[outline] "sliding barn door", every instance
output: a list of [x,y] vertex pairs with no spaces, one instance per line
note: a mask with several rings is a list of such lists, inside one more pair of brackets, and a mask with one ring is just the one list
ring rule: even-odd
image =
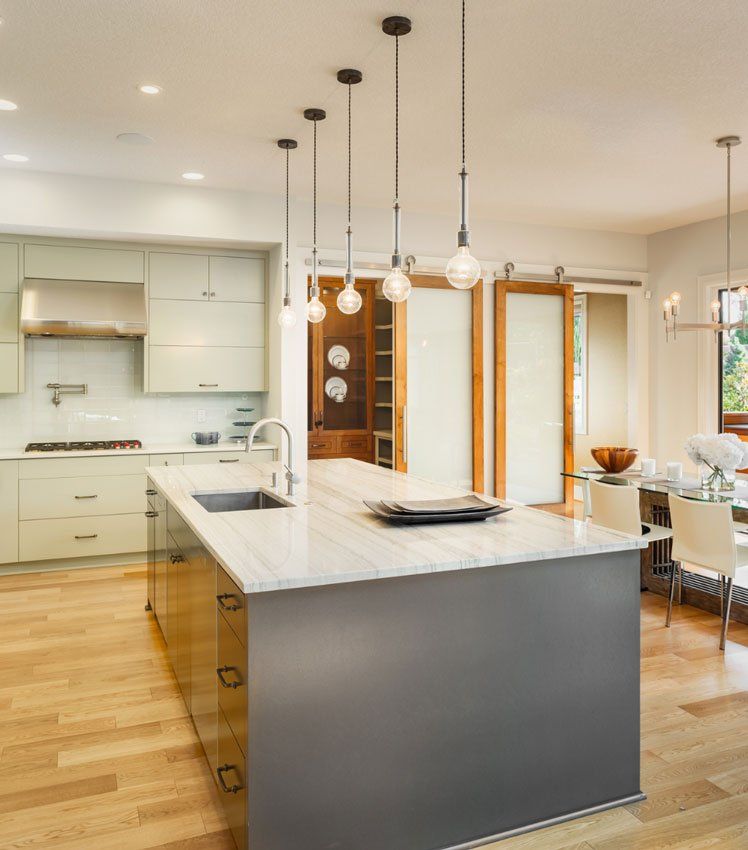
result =
[[482,281],[469,291],[455,290],[444,278],[411,276],[413,288],[408,301],[395,306],[395,397],[397,438],[396,469],[454,486],[483,491],[483,414]]
[[514,281],[502,281],[496,283],[495,322],[496,365],[496,431],[495,468],[497,496],[530,505],[556,505],[570,507],[573,489],[571,481],[560,474],[573,469],[573,287],[565,284],[548,284]]

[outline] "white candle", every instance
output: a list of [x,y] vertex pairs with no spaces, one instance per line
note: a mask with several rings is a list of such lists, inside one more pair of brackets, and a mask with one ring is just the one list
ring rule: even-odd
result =
[[667,477],[668,481],[678,481],[682,478],[683,472],[683,465],[679,462],[667,462],[666,468],[667,470]]
[[649,477],[656,475],[656,460],[652,458],[643,458],[641,462],[641,472],[642,476]]

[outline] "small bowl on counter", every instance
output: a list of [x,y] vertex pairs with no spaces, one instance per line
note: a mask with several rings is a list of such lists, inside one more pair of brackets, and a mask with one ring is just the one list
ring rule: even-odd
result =
[[632,466],[638,454],[638,450],[633,448],[613,446],[600,446],[591,448],[591,455],[596,462],[605,472],[612,473],[620,473]]

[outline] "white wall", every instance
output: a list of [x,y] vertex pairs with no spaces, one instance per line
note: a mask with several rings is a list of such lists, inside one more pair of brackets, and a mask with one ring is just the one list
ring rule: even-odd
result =
[[[683,294],[680,319],[684,322],[708,322],[709,318],[703,285],[699,287],[699,277],[714,275],[723,281],[725,269],[725,218],[721,217],[651,235],[648,239],[649,280],[653,295],[653,317],[651,339],[651,395],[650,416],[654,455],[663,462],[677,459],[689,463],[682,446],[688,436],[702,429],[713,431],[716,427],[716,405],[712,399],[704,400],[707,378],[713,378],[711,364],[714,345],[712,335],[706,332],[682,332],[675,341],[665,342],[660,302],[674,289]],[[733,215],[733,269],[748,268],[748,211]],[[711,362],[699,386],[699,371],[704,372],[707,361]]]
[[[280,304],[282,262],[279,247],[283,239],[283,196],[205,188],[122,181],[6,169],[0,171],[0,232],[217,245],[271,249],[271,329],[269,343],[272,385],[267,398],[267,412],[289,419],[298,437],[297,466],[305,455],[306,403],[306,329],[303,312],[311,231],[311,207],[308,201],[293,202],[291,252],[294,297],[300,320],[293,331],[282,336],[273,321]],[[562,263],[570,273],[645,272],[647,265],[647,239],[639,235],[511,223],[473,220],[473,250],[491,273],[509,259],[517,265],[517,272],[547,271]],[[403,249],[426,265],[442,265],[453,252],[457,224],[455,218],[411,211],[403,198]],[[354,243],[357,258],[388,262],[391,245],[391,215],[389,209],[353,209]],[[319,210],[319,255],[342,258],[345,215],[343,207],[322,205]],[[491,392],[493,368],[492,286],[485,298],[486,454],[487,471],[492,468],[493,399]],[[278,182],[280,191],[283,176],[279,159]]]

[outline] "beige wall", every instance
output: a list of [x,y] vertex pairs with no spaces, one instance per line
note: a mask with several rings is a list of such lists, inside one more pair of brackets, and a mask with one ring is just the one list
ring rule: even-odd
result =
[[628,425],[627,396],[628,367],[627,348],[627,300],[625,295],[587,293],[588,372],[587,395],[588,423],[588,434],[575,434],[575,467],[593,464],[590,447],[601,445],[626,445]]

